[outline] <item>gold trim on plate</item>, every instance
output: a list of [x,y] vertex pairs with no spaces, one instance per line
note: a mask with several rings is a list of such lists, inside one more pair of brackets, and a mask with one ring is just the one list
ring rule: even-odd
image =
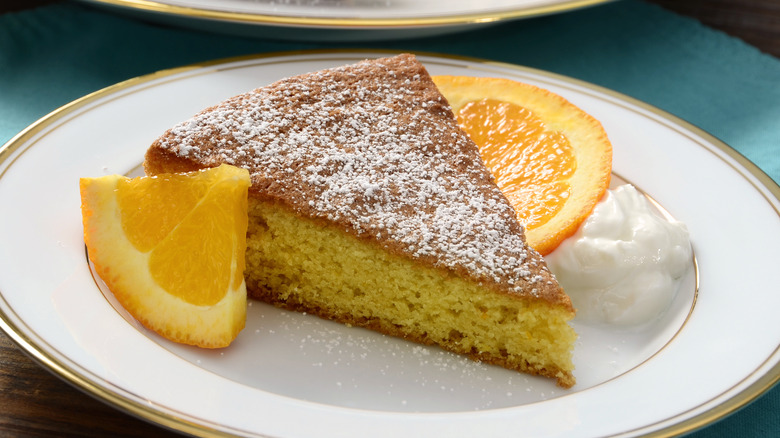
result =
[[338,17],[326,17],[279,15],[243,12],[232,12],[224,10],[171,5],[163,2],[147,0],[80,0],[89,3],[134,11],[163,14],[168,16],[257,25],[288,26],[320,28],[345,29],[371,28],[381,29],[446,26],[456,26],[474,24],[483,24],[562,12],[610,2],[615,0],[573,0],[540,6],[522,7],[518,6],[507,11],[455,14],[449,15],[445,12],[436,16],[384,18]]
[[[29,334],[21,327],[25,324],[13,311],[7,312],[0,309],[0,326],[16,344],[38,362],[73,385],[120,409],[168,428],[195,435],[223,437],[248,432],[229,429],[223,425],[197,423],[186,414],[146,403],[143,398],[124,389],[110,390],[108,381],[101,387],[97,377],[73,364],[66,357],[43,340]],[[172,76],[190,71],[197,76],[217,71],[248,66],[227,66],[232,63],[254,60],[273,63],[306,62],[321,56],[329,60],[358,61],[357,53],[379,55],[393,52],[386,50],[356,50],[344,49],[269,53],[223,59],[165,70],[127,80],[89,94],[57,109],[37,121],[15,136],[0,148],[0,180],[20,155],[46,135],[45,130],[64,118],[90,104],[103,99],[109,102],[123,96],[115,94],[127,89],[145,84],[151,87],[173,80]],[[634,112],[633,106],[658,116],[679,133],[695,141],[742,175],[761,194],[780,216],[780,187],[767,175],[738,152],[710,134],[687,122],[648,104],[614,91],[583,81],[557,74],[527,67],[466,57],[428,53],[417,53],[421,56],[437,57],[439,64],[446,65],[447,60],[472,62],[471,70],[494,71],[498,74],[507,75],[506,69],[530,74],[575,87],[581,92],[587,89],[595,98],[612,97],[614,103]],[[690,432],[722,418],[744,406],[768,390],[780,380],[780,362],[765,369],[780,350],[779,345],[757,369],[731,388],[706,402],[670,418],[629,431],[624,431],[620,435],[639,433],[665,423],[672,423],[646,434],[653,437],[669,437]],[[695,261],[695,290],[694,305],[699,291],[699,264]],[[707,410],[679,422],[674,419],[703,408]],[[727,394],[753,378],[755,381],[734,395]],[[309,55],[303,59],[288,59],[299,55]],[[0,300],[10,309],[0,290]],[[334,58],[332,54],[345,54],[344,58]],[[682,131],[701,137],[702,142]],[[34,137],[42,133],[41,137],[33,141]],[[685,321],[690,319],[693,307]],[[89,269],[87,261],[84,269]]]

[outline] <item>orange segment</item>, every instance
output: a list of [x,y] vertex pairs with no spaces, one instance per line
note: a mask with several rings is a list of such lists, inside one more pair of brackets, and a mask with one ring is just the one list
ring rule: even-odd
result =
[[211,348],[226,347],[244,326],[246,317],[246,290],[243,276],[246,245],[248,174],[246,170],[224,165],[217,168],[185,174],[172,174],[132,179],[116,175],[97,178],[82,178],[80,183],[85,242],[96,271],[125,309],[146,327],[173,341]]
[[[520,220],[528,228],[535,228],[547,222],[561,209],[572,192],[568,180],[577,168],[572,149],[567,138],[559,132],[552,132],[529,110],[513,103],[488,98],[465,104],[457,113],[458,119],[463,128],[480,147],[480,152],[486,164],[494,173],[498,185],[504,189],[506,195],[516,208]],[[512,162],[512,167],[504,164]]]
[[505,79],[452,76],[435,76],[434,80],[442,93],[448,100],[461,126],[476,143],[487,166],[495,176],[498,185],[517,212],[519,221],[524,224],[529,245],[544,255],[552,251],[566,238],[573,234],[608,188],[611,174],[612,147],[600,123],[558,95],[531,85]]
[[155,246],[173,230],[194,207],[205,194],[209,186],[208,181],[202,177],[200,182],[185,175],[173,174],[167,174],[152,178],[120,179],[117,186],[117,201],[122,212],[122,226],[128,238],[140,251],[148,251]]

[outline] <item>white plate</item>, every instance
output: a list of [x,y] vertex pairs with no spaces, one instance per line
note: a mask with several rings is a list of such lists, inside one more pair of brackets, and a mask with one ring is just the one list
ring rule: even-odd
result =
[[160,22],[194,28],[200,30],[206,29],[222,33],[280,39],[301,40],[362,41],[411,38],[456,32],[512,19],[524,18],[560,12],[603,3],[611,0],[340,0],[83,0],[82,2]]
[[373,52],[313,52],[243,58],[171,70],[127,81],[80,99],[52,113],[14,138],[0,152],[0,277],[0,325],[23,349],[65,379],[118,407],[167,426],[197,434],[221,433],[280,436],[453,436],[597,436],[683,433],[717,419],[756,397],[780,378],[780,328],[775,319],[780,300],[773,274],[780,256],[780,187],[727,146],[703,132],[652,107],[598,87],[542,71],[489,62],[421,55],[431,73],[508,77],[542,86],[563,95],[602,121],[614,145],[614,171],[654,197],[670,214],[688,224],[698,262],[664,319],[643,329],[621,330],[575,323],[580,336],[575,353],[577,385],[569,391],[558,388],[550,381],[475,363],[438,350],[255,303],[250,308],[248,326],[230,348],[215,352],[170,344],[133,322],[93,278],[84,253],[78,190],[78,177],[137,172],[146,147],[169,126],[222,99],[290,75],[382,56]]

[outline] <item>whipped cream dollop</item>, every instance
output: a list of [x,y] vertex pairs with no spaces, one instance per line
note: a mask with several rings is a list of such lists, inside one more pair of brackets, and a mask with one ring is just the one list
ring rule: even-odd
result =
[[676,295],[681,280],[692,264],[692,251],[687,228],[683,223],[666,219],[654,210],[647,198],[631,185],[623,185],[607,192],[605,196],[575,234],[566,240],[546,258],[549,267],[571,299],[579,319],[625,326],[638,325],[652,321],[668,308]]

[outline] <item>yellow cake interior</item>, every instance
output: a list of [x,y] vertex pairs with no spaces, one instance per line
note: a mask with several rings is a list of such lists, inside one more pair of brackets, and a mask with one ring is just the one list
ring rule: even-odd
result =
[[246,279],[250,296],[288,309],[304,311],[352,325],[370,328],[426,344],[437,344],[448,350],[467,355],[474,359],[533,374],[556,378],[560,386],[569,387],[574,383],[570,348],[577,336],[567,322],[573,316],[567,309],[494,291],[441,270],[421,266],[408,259],[384,251],[375,243],[355,238],[336,228],[301,217],[274,203],[250,200]]

